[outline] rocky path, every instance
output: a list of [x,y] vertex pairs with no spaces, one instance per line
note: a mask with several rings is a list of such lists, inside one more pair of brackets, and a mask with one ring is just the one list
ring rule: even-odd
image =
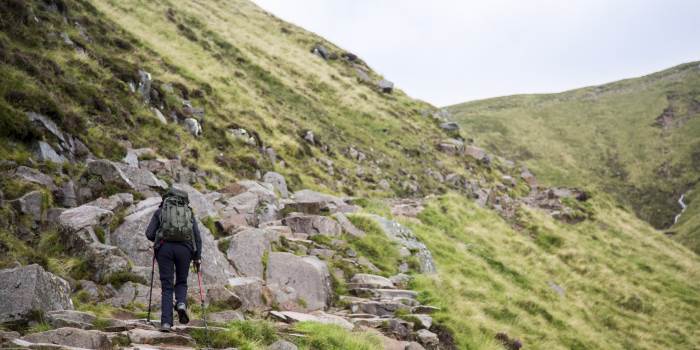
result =
[[[335,324],[346,329],[376,332],[391,349],[438,349],[439,337],[432,332],[433,322],[429,314],[437,309],[419,303],[416,292],[406,289],[413,273],[435,273],[431,252],[407,228],[390,219],[364,213],[351,200],[307,190],[289,191],[285,179],[279,173],[267,172],[260,181],[242,180],[216,191],[202,192],[191,185],[197,177],[174,161],[155,158],[153,150],[129,150],[130,157],[123,162],[94,159],[87,161],[85,174],[66,185],[55,186],[50,178],[33,169],[17,169],[11,175],[45,182],[64,199],[61,207],[49,208],[47,216],[31,195],[18,199],[16,207],[26,215],[35,215],[37,225],[55,226],[66,251],[89,265],[85,279],[69,282],[35,265],[0,270],[0,324],[10,326],[30,322],[35,311],[44,312],[51,330],[30,334],[3,332],[0,341],[6,347],[37,348],[141,348],[189,349],[197,346],[190,334],[200,326],[178,327],[175,333],[165,334],[127,313],[112,319],[100,319],[89,313],[75,311],[71,298],[79,296],[82,303],[140,310],[147,305],[152,252],[151,244],[142,234],[162,198],[157,194],[167,186],[163,179],[181,179],[173,186],[188,192],[191,206],[198,218],[203,240],[203,280],[207,303],[220,311],[209,315],[213,325],[251,318],[264,318],[274,321],[281,335],[294,322],[307,321]],[[351,215],[359,215],[375,224],[387,238],[395,242],[402,258],[396,269],[402,273],[388,278],[368,259],[352,248],[351,241],[362,240],[366,233],[351,223]],[[199,300],[196,274],[190,274],[189,298]],[[127,191],[106,197],[96,197],[92,193],[103,193],[105,188],[121,188]],[[160,286],[156,277],[153,294],[158,301]],[[422,207],[408,210],[417,213]],[[225,329],[213,327],[214,332]]]

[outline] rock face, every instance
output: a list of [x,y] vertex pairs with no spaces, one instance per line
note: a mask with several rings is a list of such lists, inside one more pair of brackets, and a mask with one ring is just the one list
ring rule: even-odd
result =
[[92,331],[66,327],[48,331],[27,335],[21,339],[27,341],[34,343],[40,343],[55,344],[72,347],[87,349],[112,350],[112,344],[108,336],[104,333],[97,331]]
[[425,245],[417,239],[411,230],[394,221],[378,216],[372,214],[371,218],[378,223],[380,227],[386,235],[408,249],[415,254],[420,264],[419,268],[421,273],[432,273],[436,272],[435,265],[431,253]]
[[229,247],[226,253],[227,257],[233,264],[236,269],[241,276],[263,278],[264,269],[263,264],[263,257],[265,253],[270,251],[271,243],[277,239],[278,235],[276,232],[267,230],[251,228],[238,233],[231,238]]
[[269,257],[266,276],[268,286],[273,292],[273,296],[282,309],[297,311],[308,311],[325,309],[329,305],[331,294],[331,281],[328,269],[324,262],[315,257],[301,257],[288,253],[271,253]]
[[46,271],[40,265],[30,265],[11,269],[0,270],[0,324],[21,322],[27,322],[33,311],[48,312],[58,310],[72,310],[73,306],[70,296],[70,286],[66,281]]

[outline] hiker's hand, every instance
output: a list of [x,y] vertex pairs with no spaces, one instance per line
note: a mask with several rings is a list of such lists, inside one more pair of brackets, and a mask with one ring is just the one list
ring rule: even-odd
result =
[[196,272],[199,272],[201,264],[201,261],[199,260],[193,260],[193,265]]

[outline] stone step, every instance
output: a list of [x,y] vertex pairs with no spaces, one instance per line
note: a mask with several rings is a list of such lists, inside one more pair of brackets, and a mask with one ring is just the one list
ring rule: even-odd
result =
[[416,291],[409,290],[395,289],[390,289],[382,288],[384,289],[364,288],[350,288],[350,293],[356,296],[365,298],[369,298],[377,300],[391,299],[400,298],[404,298],[415,299],[418,294]]
[[129,340],[133,343],[152,345],[170,345],[189,346],[193,346],[194,342],[191,337],[182,335],[175,333],[166,333],[155,330],[150,330],[137,328],[127,332]]
[[382,301],[368,300],[359,300],[349,301],[347,304],[349,310],[353,313],[364,313],[379,316],[392,316],[399,310],[411,311],[410,307],[401,303],[393,301]]
[[442,310],[438,307],[431,306],[425,305],[420,305],[412,308],[411,313],[416,314],[431,314],[433,313]]
[[376,275],[359,273],[353,276],[348,284],[349,289],[365,288],[386,289],[396,289],[392,281],[385,277]]

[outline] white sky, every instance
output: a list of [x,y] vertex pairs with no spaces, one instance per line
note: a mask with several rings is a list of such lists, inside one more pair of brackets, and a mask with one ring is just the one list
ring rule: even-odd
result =
[[700,0],[462,0],[253,0],[260,6],[279,17],[320,35],[349,51],[356,53],[372,67],[410,95],[440,106],[478,99],[520,93],[555,92],[643,75],[691,61],[700,60]]

